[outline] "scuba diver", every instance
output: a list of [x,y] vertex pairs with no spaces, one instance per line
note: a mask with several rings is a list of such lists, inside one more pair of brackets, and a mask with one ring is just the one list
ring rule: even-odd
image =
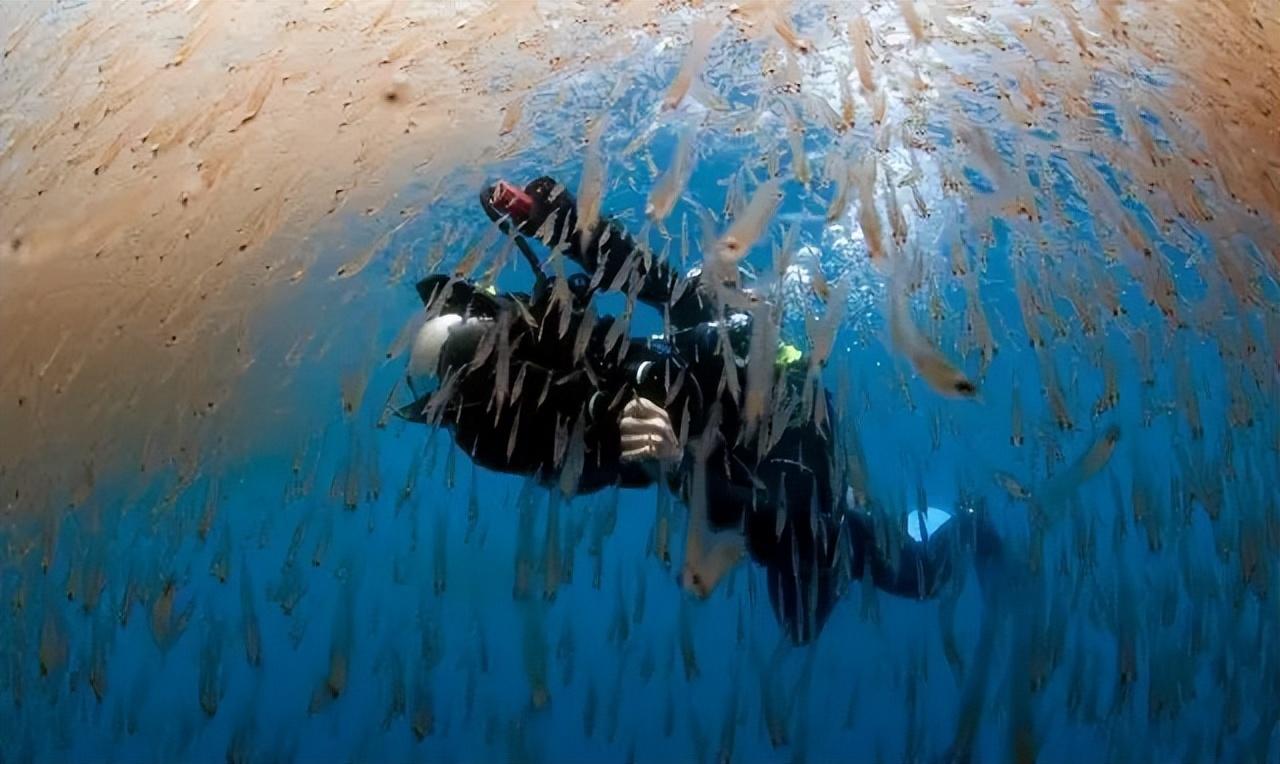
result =
[[[669,263],[643,250],[615,219],[600,217],[589,229],[579,226],[575,198],[552,178],[541,177],[521,189],[503,180],[481,191],[480,201],[488,216],[510,236],[536,273],[531,293],[491,294],[466,279],[438,273],[416,284],[427,316],[412,345],[406,380],[415,400],[397,412],[407,420],[445,427],[476,464],[496,471],[526,475],[573,495],[611,487],[636,488],[665,483],[691,511],[681,580],[684,588],[704,598],[744,554],[765,568],[770,604],[780,625],[795,645],[814,640],[849,582],[867,577],[879,590],[909,598],[930,598],[951,576],[960,547],[990,553],[998,543],[979,511],[968,509],[951,514],[934,509],[890,519],[872,508],[850,506],[828,393],[816,389],[803,354],[787,344],[769,352],[771,408],[752,413],[746,401],[753,352],[759,355],[761,338],[752,328],[762,313],[751,309],[752,296],[729,280],[694,271],[682,278]],[[661,312],[666,330],[652,339],[628,336],[629,313],[637,301]],[[583,273],[549,276],[524,237],[534,237],[551,250],[550,261],[566,255]],[[629,298],[623,316],[596,315],[594,294],[622,290]]]

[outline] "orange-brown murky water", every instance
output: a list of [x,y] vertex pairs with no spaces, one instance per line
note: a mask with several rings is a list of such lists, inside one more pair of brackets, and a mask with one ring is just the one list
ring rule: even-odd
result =
[[18,473],[53,456],[70,472],[40,470],[45,486],[85,472],[86,460],[101,469],[141,461],[143,448],[169,459],[220,416],[248,356],[249,316],[254,307],[307,278],[322,239],[354,217],[372,215],[406,182],[483,160],[514,141],[498,134],[504,108],[560,70],[622,55],[629,44],[619,30],[647,14],[645,3],[598,12],[577,21],[558,4],[358,2],[270,3],[183,0],[165,3],[97,3],[69,10],[38,2],[0,6],[0,29],[7,29],[0,89],[5,124],[0,125],[0,322],[10,337],[0,346],[4,482],[16,486]]

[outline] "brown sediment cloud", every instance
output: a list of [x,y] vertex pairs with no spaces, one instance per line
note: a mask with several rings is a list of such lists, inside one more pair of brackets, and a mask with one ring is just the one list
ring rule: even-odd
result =
[[[1181,77],[1180,98],[1171,106],[1202,131],[1208,148],[1208,161],[1218,167],[1222,180],[1233,195],[1274,221],[1280,221],[1280,4],[1273,2],[1252,3],[1236,1],[1208,2],[1182,0],[1167,14],[1156,15],[1149,28],[1157,34],[1167,34],[1170,41],[1163,61]],[[1272,256],[1280,266],[1280,250],[1273,241]]]
[[628,41],[620,32],[648,14],[645,2],[591,12],[590,19],[573,19],[555,3],[255,2],[176,0],[160,6],[96,3],[72,10],[49,4],[3,4],[0,28],[9,29],[0,66],[0,319],[6,339],[0,345],[0,475],[10,507],[36,500],[14,495],[20,484],[69,485],[93,462],[97,470],[175,458],[199,446],[248,361],[248,313],[285,287],[306,280],[326,232],[341,231],[345,220],[376,212],[404,183],[426,171],[436,176],[495,154],[504,106],[559,71],[626,52]]

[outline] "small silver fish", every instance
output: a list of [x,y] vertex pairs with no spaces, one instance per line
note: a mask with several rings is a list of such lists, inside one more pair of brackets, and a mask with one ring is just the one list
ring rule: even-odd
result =
[[645,211],[650,220],[660,225],[670,213],[680,196],[692,172],[694,161],[694,131],[685,129],[679,136],[671,164],[654,185],[649,195]]

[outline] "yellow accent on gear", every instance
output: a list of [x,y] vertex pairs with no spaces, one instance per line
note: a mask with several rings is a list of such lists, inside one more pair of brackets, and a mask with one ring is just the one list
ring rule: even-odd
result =
[[803,353],[796,347],[788,343],[784,342],[779,345],[776,361],[778,366],[789,366],[797,362],[803,357]]

